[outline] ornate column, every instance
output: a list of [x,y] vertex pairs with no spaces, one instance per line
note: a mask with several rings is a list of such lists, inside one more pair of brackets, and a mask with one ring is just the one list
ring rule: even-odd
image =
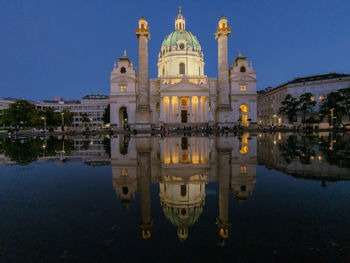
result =
[[136,34],[138,38],[139,42],[139,67],[138,84],[137,86],[138,90],[137,97],[136,120],[135,124],[136,128],[145,129],[149,129],[151,121],[151,113],[149,101],[150,101],[150,91],[148,75],[148,40],[150,39],[150,35],[148,27],[148,22],[142,16],[139,22],[139,26],[136,30]]
[[210,98],[206,97],[206,108],[205,113],[206,111],[206,116],[205,121],[208,122],[209,120],[209,99]]
[[230,103],[230,96],[229,73],[228,60],[227,41],[231,31],[231,27],[227,27],[227,20],[223,15],[218,23],[217,31],[215,35],[215,39],[218,40],[218,90],[219,92],[218,97],[217,120],[217,124],[222,124],[232,122],[232,111]]
[[178,123],[181,123],[181,118],[180,105],[181,97],[179,96],[177,97],[178,107],[178,118],[177,119]]
[[193,116],[192,111],[192,96],[188,97],[190,98],[190,123],[192,123],[192,114]]
[[197,123],[201,123],[201,96],[198,96],[198,109],[197,116],[198,114],[197,119]]
[[169,123],[172,123],[173,119],[172,112],[172,96],[169,96]]

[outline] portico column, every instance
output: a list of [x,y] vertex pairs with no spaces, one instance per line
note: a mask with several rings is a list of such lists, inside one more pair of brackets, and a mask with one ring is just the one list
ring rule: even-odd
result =
[[164,120],[164,112],[163,99],[165,98],[161,97],[160,102],[160,121],[163,122]]
[[177,120],[178,118],[178,123],[181,123],[181,119],[180,108],[180,103],[181,97],[179,96],[177,97],[178,105],[178,116]]
[[201,96],[198,96],[198,112],[197,123],[200,123],[201,121]]
[[210,98],[206,97],[206,108],[205,113],[206,111],[206,117],[205,121],[208,122],[209,120],[209,99]]
[[189,97],[190,99],[190,123],[192,123],[192,97],[193,96]]
[[173,118],[172,117],[172,96],[169,96],[169,101],[170,99],[169,104],[169,123],[171,123]]

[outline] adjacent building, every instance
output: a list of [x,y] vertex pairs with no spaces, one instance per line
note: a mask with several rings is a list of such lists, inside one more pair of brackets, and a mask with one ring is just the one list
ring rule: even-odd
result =
[[158,57],[158,74],[157,78],[148,79],[148,42],[150,38],[148,23],[143,16],[139,21],[139,27],[135,30],[139,43],[139,73],[125,53],[115,64],[110,76],[110,107],[111,125],[121,129],[126,125],[135,128],[147,128],[163,125],[168,127],[177,126],[216,125],[223,126],[241,125],[247,127],[257,124],[257,113],[256,74],[250,61],[239,52],[236,58],[230,67],[228,63],[228,50],[227,41],[232,29],[224,15],[219,21],[215,37],[218,42],[218,78],[208,77],[205,73],[205,66],[203,50],[197,38],[186,27],[186,22],[180,10],[175,22],[175,29],[163,40]]
[[[350,87],[350,74],[328,73],[330,74],[317,75],[313,75],[306,77],[296,78],[293,80],[274,88],[268,88],[263,91],[258,91],[258,124],[263,126],[270,125],[276,125],[278,126],[288,124],[287,118],[279,113],[279,108],[283,105],[281,104],[287,94],[289,94],[296,98],[305,93],[312,93],[314,101],[316,102],[316,106],[314,108],[314,112],[318,112],[321,104],[330,92],[333,92],[341,89]],[[297,117],[296,122],[301,123],[301,116]]]

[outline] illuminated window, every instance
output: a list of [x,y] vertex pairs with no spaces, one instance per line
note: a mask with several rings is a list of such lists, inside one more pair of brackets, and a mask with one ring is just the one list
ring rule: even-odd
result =
[[248,153],[248,149],[249,149],[247,145],[243,145],[242,147],[241,145],[240,152],[242,155],[243,155]]
[[127,68],[123,67],[120,69],[120,73],[126,73],[126,69]]
[[240,72],[246,72],[246,68],[243,66],[240,67]]
[[126,92],[126,85],[120,85],[120,92]]
[[246,85],[241,85],[240,88],[241,91],[246,91],[247,89]]
[[179,66],[179,74],[185,74],[185,64],[184,63],[180,63]]
[[181,98],[181,106],[185,107],[188,106],[188,99],[186,98]]
[[241,166],[240,169],[240,173],[242,174],[246,174],[247,172],[247,167],[245,166]]
[[310,98],[312,102],[316,100],[315,99],[313,95],[311,98]]
[[121,172],[121,175],[124,176],[128,176],[128,174],[127,170],[123,169]]
[[319,101],[322,102],[324,101],[324,97],[323,96],[319,96]]

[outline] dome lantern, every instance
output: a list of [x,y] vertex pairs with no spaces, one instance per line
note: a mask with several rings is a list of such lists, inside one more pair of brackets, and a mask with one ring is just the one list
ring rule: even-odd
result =
[[176,20],[175,21],[175,30],[185,30],[185,24],[186,24],[181,13],[181,5],[179,8],[179,13]]

